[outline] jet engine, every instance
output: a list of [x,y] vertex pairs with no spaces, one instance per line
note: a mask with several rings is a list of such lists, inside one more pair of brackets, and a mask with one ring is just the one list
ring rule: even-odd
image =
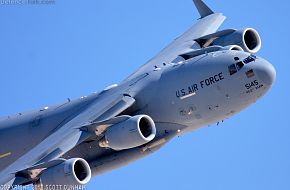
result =
[[239,30],[224,36],[222,36],[218,38],[213,41],[212,45],[226,46],[233,45],[237,45],[241,47],[244,51],[251,53],[256,53],[260,50],[261,46],[261,39],[258,33],[255,29],[250,28],[246,28],[248,29]]
[[40,178],[37,184],[35,185],[40,185],[45,188],[45,187],[49,187],[55,185],[56,185],[61,189],[70,189],[71,186],[82,185],[84,185],[90,181],[91,177],[91,170],[89,165],[84,159],[78,158],[75,158],[67,160],[61,164],[55,166],[47,169],[42,172],[40,176]]
[[99,143],[100,147],[104,147],[109,148],[116,150],[121,150],[133,148],[140,146],[149,142],[155,138],[156,134],[156,129],[154,121],[148,116],[146,115],[138,115],[132,117],[125,121],[112,126],[107,129],[105,133],[104,137]]

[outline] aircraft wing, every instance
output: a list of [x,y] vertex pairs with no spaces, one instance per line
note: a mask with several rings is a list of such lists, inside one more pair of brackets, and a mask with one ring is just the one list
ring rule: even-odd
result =
[[207,35],[211,34],[216,32],[224,21],[226,17],[219,13],[215,13],[201,0],[193,0],[199,12],[201,17],[192,27],[179,37],[177,38],[152,59],[150,60],[144,65],[135,73],[127,78],[126,81],[130,80],[144,73],[152,71],[156,67],[162,68],[163,64],[172,63],[180,55],[191,50],[197,49],[201,48],[195,40]]
[[[27,182],[31,182],[27,175],[31,170],[48,168],[63,162],[59,157],[90,137],[92,134],[91,132],[82,130],[83,127],[89,125],[89,123],[105,123],[101,121],[110,120],[134,104],[136,100],[123,92],[126,91],[126,87],[124,88],[120,88],[112,93],[108,92],[103,94],[95,94],[87,98],[88,105],[83,111],[70,121],[59,128],[39,144],[17,160],[12,164],[0,172],[0,184],[11,184],[15,185],[24,184]],[[112,122],[118,122],[118,120]]]

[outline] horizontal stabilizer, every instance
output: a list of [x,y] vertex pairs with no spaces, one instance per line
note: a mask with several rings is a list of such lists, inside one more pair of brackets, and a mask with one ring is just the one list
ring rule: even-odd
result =
[[201,0],[193,0],[197,9],[198,9],[199,13],[201,16],[201,18],[203,18],[212,14],[214,14],[214,12]]

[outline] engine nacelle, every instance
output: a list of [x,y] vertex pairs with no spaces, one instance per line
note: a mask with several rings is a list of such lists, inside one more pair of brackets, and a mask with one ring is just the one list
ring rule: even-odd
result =
[[48,187],[56,185],[60,188],[58,189],[64,189],[69,190],[70,188],[71,187],[79,185],[84,185],[90,181],[91,177],[91,170],[89,165],[84,159],[78,158],[74,158],[65,161],[63,163],[45,170],[43,172],[40,176],[40,179],[37,185],[40,185],[45,188]]
[[100,147],[104,147],[109,148],[116,150],[123,150],[137,147],[147,143],[151,141],[155,138],[156,134],[156,129],[154,121],[148,116],[146,115],[136,115],[138,116],[134,116],[127,120],[118,124],[114,125],[110,127],[106,130],[104,138],[99,142]]
[[236,45],[240,46],[244,51],[251,53],[256,53],[260,50],[261,46],[261,39],[258,33],[255,29],[249,28],[242,30],[238,30],[230,34],[223,36],[220,37],[213,41],[212,45],[218,45],[223,46]]

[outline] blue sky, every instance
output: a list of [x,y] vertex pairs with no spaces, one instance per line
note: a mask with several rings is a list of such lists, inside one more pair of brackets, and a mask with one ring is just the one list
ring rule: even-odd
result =
[[[65,101],[67,97],[76,98],[98,91],[111,84],[119,82],[157,53],[167,44],[184,31],[199,17],[190,0],[176,1],[156,0],[138,1],[97,1],[93,0],[79,1],[70,1],[56,0],[54,5],[30,5],[25,3],[18,5],[5,5],[0,1],[0,16],[1,20],[0,39],[0,84],[1,88],[0,105],[0,115],[6,115]],[[290,190],[290,128],[289,111],[290,103],[289,70],[290,14],[288,1],[253,1],[249,0],[237,1],[221,0],[217,1],[207,0],[208,4],[215,10],[224,13],[228,18],[222,28],[239,28],[252,27],[258,30],[262,38],[263,46],[258,54],[273,63],[277,71],[277,80],[272,90],[263,98],[255,104],[219,126],[206,127],[176,139],[153,155],[128,166],[93,179],[86,189],[128,190],[133,189],[154,189],[237,190],[274,190]]]

